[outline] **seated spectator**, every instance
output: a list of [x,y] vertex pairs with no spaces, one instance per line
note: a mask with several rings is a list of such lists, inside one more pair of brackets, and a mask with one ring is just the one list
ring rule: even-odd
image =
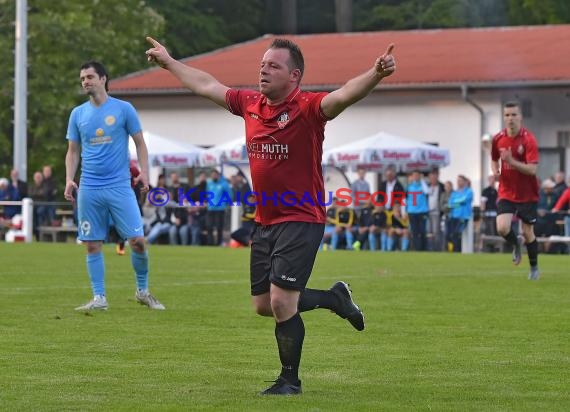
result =
[[387,243],[386,250],[391,251],[397,246],[402,251],[407,251],[409,248],[410,239],[409,222],[407,216],[403,215],[401,209],[401,205],[397,202],[393,207],[388,219],[389,223],[387,230]]
[[496,188],[496,177],[492,174],[488,176],[488,186],[484,188],[481,194],[481,209],[482,217],[481,233],[488,235],[495,236],[497,235],[496,226],[498,192]]
[[190,233],[190,228],[188,224],[188,215],[189,213],[187,207],[177,207],[172,209],[171,213],[172,223],[169,229],[169,241],[171,245],[188,245],[190,240],[189,237]]
[[336,211],[335,225],[335,229],[331,237],[331,249],[336,250],[339,245],[339,238],[344,238],[346,246],[346,249],[351,250],[354,242],[353,227],[355,219],[355,214],[353,209],[349,205],[350,200],[342,199],[344,200],[338,202],[338,207]]
[[150,230],[147,236],[147,242],[150,244],[155,244],[162,235],[169,234],[172,224],[171,220],[172,216],[172,209],[167,207],[155,207],[155,215],[153,220],[150,224]]
[[250,193],[247,198],[247,201],[243,203],[242,208],[241,227],[231,233],[230,237],[234,241],[241,246],[249,246],[251,243],[251,235],[255,226],[256,200],[254,195]]
[[539,198],[537,208],[537,219],[534,228],[535,235],[539,237],[548,237],[554,235],[559,235],[556,231],[556,222],[557,216],[550,211],[555,207],[558,197],[554,191],[555,184],[553,180],[549,179],[545,179],[542,183],[539,193]]
[[363,205],[359,212],[357,217],[358,231],[358,236],[356,242],[354,242],[353,247],[354,250],[359,250],[366,247],[371,250],[370,243],[369,239],[370,235],[370,227],[372,224],[372,215],[374,208],[371,200],[367,200]]
[[188,224],[190,232],[191,239],[191,245],[196,246],[202,245],[207,243],[206,226],[206,207],[197,205],[187,208],[188,214]]
[[378,240],[380,240],[380,251],[387,251],[388,243],[388,216],[392,211],[386,211],[384,205],[381,204],[374,207],[371,218],[371,223],[369,227],[369,247],[371,251],[377,250]]

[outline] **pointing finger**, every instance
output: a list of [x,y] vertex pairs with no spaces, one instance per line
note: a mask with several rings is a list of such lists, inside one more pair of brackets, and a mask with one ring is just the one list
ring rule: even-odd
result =
[[392,52],[394,48],[394,44],[392,42],[388,47],[386,51],[385,55],[390,55]]
[[159,47],[161,46],[159,42],[156,41],[156,40],[149,36],[148,37],[147,35],[146,40],[150,43],[155,47]]

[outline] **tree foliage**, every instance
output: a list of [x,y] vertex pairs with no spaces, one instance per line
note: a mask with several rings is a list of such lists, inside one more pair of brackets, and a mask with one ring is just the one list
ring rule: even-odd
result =
[[566,0],[509,0],[508,4],[509,16],[509,24],[518,25],[555,24],[566,23],[570,22],[570,2]]
[[477,1],[463,0],[385,0],[381,1],[367,0],[355,0],[355,30],[390,30],[465,27],[496,26],[508,24],[506,16],[506,0],[481,0]]
[[191,56],[232,44],[257,37],[262,33],[263,0],[241,0],[237,2],[230,2],[223,0],[212,0],[208,1],[198,0],[147,0],[150,5],[165,18],[165,24],[164,41],[167,45],[172,56],[178,59]]
[[[79,67],[87,60],[99,60],[106,66],[111,78],[148,67],[143,53],[146,49],[145,36],[149,32],[161,34],[164,19],[152,9],[139,0],[87,0],[80,2],[72,0],[28,0],[28,171],[30,175],[43,164],[55,164],[55,174],[61,180],[64,174],[63,161],[67,147],[65,139],[68,117],[72,107],[86,98],[79,93]],[[0,173],[4,176],[11,163],[13,126],[12,128],[14,92],[14,81],[3,81],[0,85],[0,158],[3,169]],[[13,1],[0,0],[1,13],[0,18],[0,43],[2,50],[14,50],[14,25],[15,13]],[[10,59],[2,59],[0,68],[6,79],[14,79],[14,56],[10,51]]]

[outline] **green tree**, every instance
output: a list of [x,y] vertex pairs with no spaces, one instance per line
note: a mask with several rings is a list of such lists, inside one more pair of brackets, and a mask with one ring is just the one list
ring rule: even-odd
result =
[[509,5],[508,14],[510,24],[515,25],[555,24],[566,23],[570,23],[570,2],[566,0],[509,0],[508,5]]
[[216,0],[205,1],[201,0],[148,0],[150,5],[165,18],[165,23],[164,41],[173,57],[180,59],[257,37],[262,33],[263,0],[242,0],[235,2]]
[[[28,170],[30,177],[34,170],[48,163],[54,165],[54,173],[61,183],[64,175],[64,158],[67,147],[65,139],[68,117],[73,106],[84,100],[79,87],[79,68],[82,63],[89,60],[99,60],[106,66],[111,78],[149,67],[143,54],[146,49],[145,36],[149,33],[162,34],[163,18],[139,0],[94,0],[78,2],[73,0],[30,0],[28,16]],[[0,164],[3,169],[0,174],[5,174],[12,163],[12,129],[14,84],[10,81],[2,81],[0,87]],[[0,29],[2,50],[14,50],[14,1],[0,0]],[[5,79],[11,79],[14,75],[14,58],[11,52],[10,57],[1,59],[0,68]]]
[[464,27],[499,26],[507,23],[506,12],[506,0],[481,0],[475,1],[461,0],[354,0],[355,30],[387,30],[418,29]]

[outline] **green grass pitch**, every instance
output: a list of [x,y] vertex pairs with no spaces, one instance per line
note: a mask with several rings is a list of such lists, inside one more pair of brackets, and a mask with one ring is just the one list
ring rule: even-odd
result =
[[254,315],[249,299],[248,250],[157,246],[151,247],[151,290],[168,309],[164,312],[148,310],[134,302],[134,281],[129,256],[116,256],[111,245],[105,247],[109,311],[84,315],[72,309],[91,298],[85,267],[84,247],[73,244],[0,244],[0,410],[13,411],[116,411],[178,410],[239,411],[570,411],[570,256],[540,256],[541,281],[527,281],[528,265],[526,255],[520,267],[513,267],[507,254],[374,253],[337,251],[319,253],[309,287],[328,288],[338,279],[350,282],[356,300],[364,310],[368,328],[359,333],[326,309],[303,313],[306,331],[301,370],[304,394],[298,397],[261,397],[257,395],[280,371],[271,319]]

